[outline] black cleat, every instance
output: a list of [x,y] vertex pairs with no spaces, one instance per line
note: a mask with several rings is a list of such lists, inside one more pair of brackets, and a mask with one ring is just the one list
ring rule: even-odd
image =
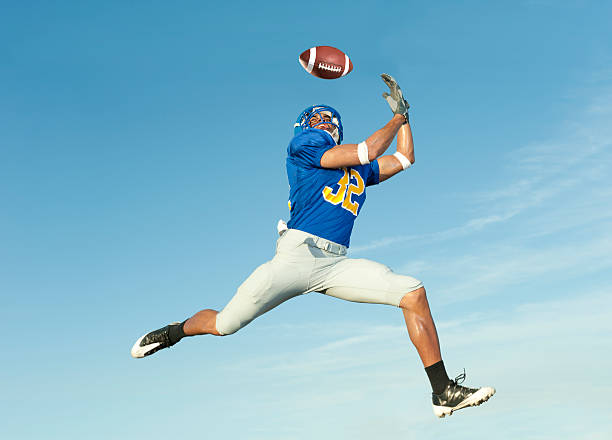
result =
[[142,358],[150,355],[160,350],[175,345],[170,342],[169,335],[170,326],[179,325],[182,323],[176,322],[148,333],[138,339],[131,349],[131,355],[135,358]]
[[460,385],[465,379],[465,371],[449,383],[443,392],[439,394],[432,394],[433,411],[436,416],[442,418],[448,415],[452,415],[454,411],[467,407],[479,405],[487,400],[495,394],[496,390],[491,387],[482,387],[477,389],[465,387]]

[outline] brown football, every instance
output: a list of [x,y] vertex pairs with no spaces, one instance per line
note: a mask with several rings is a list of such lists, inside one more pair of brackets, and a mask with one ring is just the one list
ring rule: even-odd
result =
[[317,46],[306,50],[299,56],[299,62],[307,72],[319,78],[328,79],[336,79],[346,75],[352,71],[353,65],[347,54],[338,49],[330,46]]

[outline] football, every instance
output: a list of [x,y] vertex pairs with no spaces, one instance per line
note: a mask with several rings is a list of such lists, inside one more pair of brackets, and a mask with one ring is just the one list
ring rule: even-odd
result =
[[299,57],[299,62],[307,72],[319,78],[328,79],[336,79],[346,75],[352,71],[353,66],[351,60],[345,53],[338,49],[330,46],[318,46],[305,50]]

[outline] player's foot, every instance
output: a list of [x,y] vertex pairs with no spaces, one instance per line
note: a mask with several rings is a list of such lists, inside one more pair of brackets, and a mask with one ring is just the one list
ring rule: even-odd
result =
[[148,333],[139,338],[133,346],[131,352],[132,357],[137,358],[142,358],[150,355],[160,350],[175,345],[170,342],[169,333],[170,326],[180,325],[179,321],[171,324]]
[[452,415],[454,411],[467,407],[479,405],[487,400],[495,394],[495,389],[491,387],[482,387],[477,389],[465,387],[460,385],[465,379],[465,372],[456,377],[455,380],[450,381],[445,390],[439,394],[432,394],[433,411],[437,417],[442,418],[448,415]]

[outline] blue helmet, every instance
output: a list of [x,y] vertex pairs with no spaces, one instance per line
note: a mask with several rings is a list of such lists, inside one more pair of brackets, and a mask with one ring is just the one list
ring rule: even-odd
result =
[[[338,145],[343,141],[343,129],[340,114],[332,107],[325,105],[315,105],[307,108],[299,115],[294,126],[294,136],[308,129],[315,128],[319,125],[326,123],[334,125],[337,129],[331,134]],[[327,113],[327,117],[331,117],[331,121],[327,122],[322,122],[315,124],[312,128],[310,125],[310,119],[316,114],[318,114],[321,120],[324,121],[323,115]]]

